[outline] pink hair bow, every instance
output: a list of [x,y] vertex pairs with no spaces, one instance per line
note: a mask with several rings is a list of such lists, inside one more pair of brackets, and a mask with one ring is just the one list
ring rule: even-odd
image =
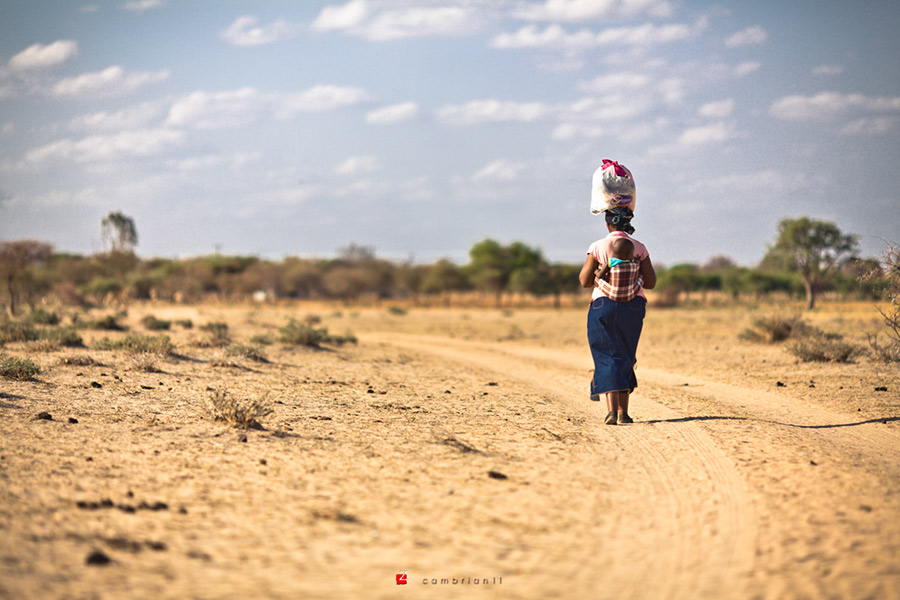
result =
[[615,161],[608,159],[602,159],[602,167],[604,170],[610,167],[613,167],[617,176],[626,177],[628,176],[628,172],[624,168],[623,166],[619,165],[617,161]]

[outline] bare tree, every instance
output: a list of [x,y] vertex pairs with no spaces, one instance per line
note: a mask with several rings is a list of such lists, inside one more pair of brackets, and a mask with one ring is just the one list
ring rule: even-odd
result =
[[53,253],[52,245],[43,242],[32,240],[21,240],[17,241],[0,243],[0,269],[6,284],[6,290],[9,298],[8,309],[10,315],[15,315],[19,302],[19,298],[24,294],[24,282],[26,271],[30,266],[47,260]]
[[120,252],[133,252],[134,248],[138,242],[138,237],[136,227],[133,219],[118,211],[110,213],[101,220],[101,232],[105,245],[109,246],[111,252],[115,253]]

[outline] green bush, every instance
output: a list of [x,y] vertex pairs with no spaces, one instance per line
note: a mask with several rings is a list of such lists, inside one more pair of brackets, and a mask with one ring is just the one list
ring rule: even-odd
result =
[[40,331],[40,338],[54,345],[69,347],[84,347],[83,339],[72,327],[56,327]]
[[89,329],[115,331],[124,331],[128,328],[118,322],[118,317],[113,315],[108,315],[99,319],[85,322],[83,326],[84,327]]
[[308,323],[302,323],[292,319],[287,325],[279,329],[280,334],[279,341],[283,343],[317,348],[328,340],[328,335],[327,329],[323,328],[316,328]]
[[250,337],[250,342],[257,345],[271,345],[274,343],[274,339],[272,335],[268,334],[258,334]]
[[349,331],[342,336],[334,336],[329,334],[327,328],[317,328],[307,323],[302,323],[295,320],[291,319],[287,325],[279,329],[280,334],[279,341],[283,343],[294,345],[300,345],[315,348],[319,348],[322,344],[341,345],[348,343],[356,344],[358,342],[356,337],[353,333]]
[[198,345],[208,347],[221,347],[228,346],[231,342],[227,323],[221,322],[212,322],[200,326],[201,330],[210,334],[207,340],[199,343]]
[[5,354],[0,354],[0,376],[9,379],[25,381],[30,380],[40,372],[40,368],[30,359],[16,357]]
[[0,344],[24,341],[34,341],[39,339],[41,333],[31,323],[24,321],[9,321],[4,323],[0,324]]
[[46,325],[58,325],[60,322],[60,318],[56,312],[49,312],[40,308],[35,308],[25,317],[25,321],[33,324]]
[[155,331],[164,330],[170,330],[172,322],[168,320],[157,319],[154,315],[147,315],[141,319],[141,323],[146,329]]

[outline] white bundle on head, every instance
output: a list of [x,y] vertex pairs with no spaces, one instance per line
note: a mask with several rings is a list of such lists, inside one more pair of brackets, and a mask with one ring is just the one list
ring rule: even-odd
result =
[[636,198],[635,184],[632,174],[627,168],[615,161],[603,158],[602,165],[593,173],[591,203],[591,213],[599,214],[607,210],[619,207],[625,207],[634,210]]

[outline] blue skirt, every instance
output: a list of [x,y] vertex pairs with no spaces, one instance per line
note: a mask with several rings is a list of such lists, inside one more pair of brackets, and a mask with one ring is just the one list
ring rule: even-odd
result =
[[638,296],[627,302],[617,302],[601,296],[592,302],[588,315],[588,338],[594,363],[594,374],[591,384],[591,398],[612,391],[633,391],[637,384],[634,369],[636,353],[646,309],[646,300]]

